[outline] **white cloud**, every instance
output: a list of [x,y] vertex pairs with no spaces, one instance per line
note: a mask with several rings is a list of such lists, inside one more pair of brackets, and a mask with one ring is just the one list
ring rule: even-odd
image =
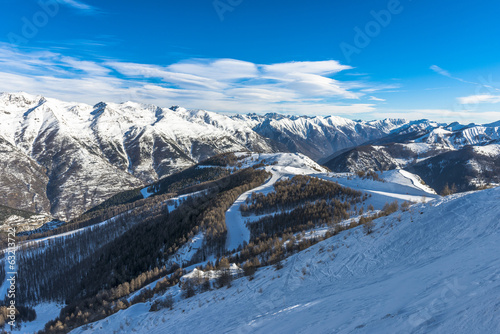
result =
[[500,103],[500,96],[496,95],[490,95],[487,94],[483,95],[474,95],[463,97],[459,97],[458,100],[460,104],[469,104],[490,103]]
[[484,124],[500,119],[500,111],[480,111],[462,110],[440,109],[408,109],[404,110],[378,110],[370,114],[377,119],[388,118],[403,118],[412,120],[419,119],[428,119],[439,122],[448,123],[454,122],[456,121],[462,124],[467,124],[471,123]]
[[81,1],[77,0],[56,0],[60,3],[69,7],[71,7],[80,11],[87,13],[92,13],[97,11],[98,10],[94,7],[89,5]]
[[125,75],[136,78],[157,78],[161,79],[165,82],[182,86],[183,87],[192,87],[194,86],[207,88],[220,89],[226,87],[226,84],[210,78],[181,72],[172,72],[167,68],[154,65],[132,63],[116,62],[108,62],[104,64]]
[[336,80],[326,77],[314,74],[296,72],[291,74],[284,74],[282,80],[284,83],[283,87],[287,87],[303,95],[313,97],[317,96],[340,97],[348,99],[355,99],[359,98],[359,94],[350,91],[342,86],[342,83]]
[[379,101],[383,102],[386,101],[386,100],[382,98],[378,98],[374,96],[370,96],[369,99],[370,100],[375,101]]
[[350,66],[340,64],[338,61],[332,60],[326,61],[316,61],[292,62],[282,63],[267,65],[262,65],[263,71],[270,74],[283,73],[305,73],[323,75],[335,73],[345,70],[352,69],[352,67]]
[[493,85],[492,79],[491,75],[487,80],[483,76],[479,77],[477,83],[476,81],[472,81],[466,80],[462,78],[453,76],[451,73],[446,70],[443,69],[436,65],[431,65],[430,69],[439,74],[452,79],[455,80],[465,83],[475,85],[479,87],[481,87],[489,91],[490,92],[500,92],[500,89],[494,86]]
[[372,93],[382,91],[388,92],[395,91],[401,87],[399,84],[379,84],[375,85],[371,85],[370,87],[362,89],[361,91],[367,93]]
[[173,72],[190,74],[220,80],[232,80],[250,78],[254,78],[258,76],[258,70],[256,65],[250,62],[243,61],[232,59],[219,59],[211,61],[201,59],[198,60],[185,61],[168,66],[168,70]]
[[439,74],[448,77],[452,77],[450,73],[447,71],[436,65],[432,65],[431,64],[430,69]]

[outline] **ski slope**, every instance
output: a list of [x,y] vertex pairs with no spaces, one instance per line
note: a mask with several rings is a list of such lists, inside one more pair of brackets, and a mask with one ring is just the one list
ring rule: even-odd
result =
[[250,190],[240,195],[237,199],[226,212],[225,219],[227,232],[226,249],[230,251],[236,249],[245,242],[249,243],[250,237],[250,232],[243,217],[239,208],[251,194],[255,192],[260,193],[266,193],[273,190],[274,183],[281,177],[280,174],[274,171],[271,178],[266,182],[260,186]]
[[352,188],[371,194],[370,198],[364,203],[365,208],[371,204],[378,210],[382,209],[385,204],[395,200],[401,203],[405,201],[417,202],[426,201],[439,197],[430,187],[422,184],[416,175],[403,170],[392,170],[379,175],[385,182],[376,181],[369,179],[363,179],[351,174],[344,174],[328,173],[321,167],[308,158],[298,154],[262,154],[254,153],[243,159],[241,168],[246,168],[261,162],[271,163],[275,162],[277,164],[261,168],[271,173],[272,177],[262,185],[248,191],[241,195],[226,212],[225,222],[227,230],[226,249],[231,251],[236,249],[245,242],[248,243],[250,239],[250,232],[246,221],[258,219],[254,217],[243,217],[239,209],[241,204],[255,192],[266,194],[274,190],[274,185],[278,180],[304,174],[330,181],[337,182],[341,185]]
[[226,249],[229,251],[236,249],[245,242],[248,243],[250,239],[250,232],[246,224],[247,218],[242,217],[239,208],[252,193],[261,193],[266,194],[274,190],[274,184],[283,177],[293,177],[294,175],[311,174],[327,171],[309,158],[301,154],[287,153],[264,154],[260,153],[254,153],[250,154],[241,152],[235,154],[243,159],[241,160],[242,166],[239,168],[247,168],[260,163],[270,164],[271,166],[261,167],[272,174],[271,178],[263,184],[240,195],[230,208],[226,212],[225,222],[227,230]]
[[418,177],[408,172],[402,170],[396,169],[379,174],[380,178],[386,182],[376,181],[369,179],[362,179],[355,175],[343,173],[321,173],[313,175],[322,179],[336,182],[343,186],[355,189],[371,195],[365,203],[365,205],[373,205],[375,209],[380,210],[387,203],[398,201],[400,204],[405,201],[416,202],[424,202],[441,197],[430,188],[418,182]]
[[[498,312],[500,283],[500,188],[493,189],[438,198],[427,204],[421,203],[415,205],[408,211],[377,219],[374,233],[367,236],[358,228],[343,232],[288,258],[280,271],[268,266],[259,270],[252,281],[242,278],[235,280],[232,287],[206,292],[176,303],[173,310],[163,310],[148,313],[150,303],[138,304],[84,328],[78,328],[72,333],[104,333],[123,332],[148,333],[405,333],[500,333],[500,318]],[[401,221],[395,218],[401,213]]]

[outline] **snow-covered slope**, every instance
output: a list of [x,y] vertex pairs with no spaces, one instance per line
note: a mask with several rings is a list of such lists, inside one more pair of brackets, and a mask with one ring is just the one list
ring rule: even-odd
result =
[[274,184],[281,179],[292,177],[295,175],[314,175],[317,173],[326,173],[325,169],[307,157],[301,154],[286,153],[264,154],[255,153],[249,154],[238,151],[237,156],[244,157],[241,161],[241,168],[263,164],[267,164],[263,168],[272,175],[265,183],[242,194],[227,211],[225,220],[227,231],[226,249],[230,251],[236,249],[241,245],[250,241],[250,232],[246,224],[247,218],[243,217],[240,210],[240,206],[253,193],[259,193],[266,194],[274,189]]
[[114,332],[163,333],[219,332],[230,333],[288,333],[292,332],[337,333],[497,333],[500,328],[500,319],[496,313],[500,284],[498,251],[500,242],[500,188],[439,198],[427,204],[417,204],[405,212],[378,219],[373,234],[365,235],[361,228],[345,231],[286,259],[283,269],[276,271],[272,266],[260,269],[253,280],[242,278],[233,281],[232,287],[201,293],[185,300],[177,300],[173,310],[164,309],[157,312],[148,312],[151,303],[136,304],[96,323],[76,329],[73,333],[110,333]]

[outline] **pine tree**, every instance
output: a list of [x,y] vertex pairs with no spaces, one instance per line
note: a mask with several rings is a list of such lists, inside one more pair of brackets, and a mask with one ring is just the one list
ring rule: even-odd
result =
[[452,194],[452,192],[450,188],[449,187],[448,183],[446,183],[442,191],[441,190],[441,195],[443,196],[447,196],[451,194]]

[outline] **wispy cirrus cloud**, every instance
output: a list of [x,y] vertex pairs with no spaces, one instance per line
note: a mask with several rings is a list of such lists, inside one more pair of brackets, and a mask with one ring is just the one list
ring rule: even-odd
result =
[[489,91],[496,91],[500,92],[500,88],[495,87],[490,83],[486,80],[484,78],[480,77],[478,81],[472,81],[457,77],[453,75],[448,71],[436,65],[431,65],[430,69],[439,74],[446,77],[465,83],[475,85],[486,88]]
[[463,124],[474,123],[482,124],[500,119],[500,111],[482,111],[445,109],[409,109],[393,110],[387,109],[385,110],[377,110],[371,113],[372,116],[376,118],[388,118],[423,119],[428,119],[446,123],[449,123],[457,121]]
[[89,14],[98,12],[98,9],[95,7],[78,0],[56,0],[61,4],[67,6],[80,11],[81,12]]
[[382,102],[386,101],[386,100],[382,98],[378,98],[374,96],[370,96],[369,99],[369,100]]
[[448,71],[443,69],[440,67],[436,65],[432,65],[431,64],[430,69],[439,74],[443,76],[449,77],[452,78],[452,76]]

